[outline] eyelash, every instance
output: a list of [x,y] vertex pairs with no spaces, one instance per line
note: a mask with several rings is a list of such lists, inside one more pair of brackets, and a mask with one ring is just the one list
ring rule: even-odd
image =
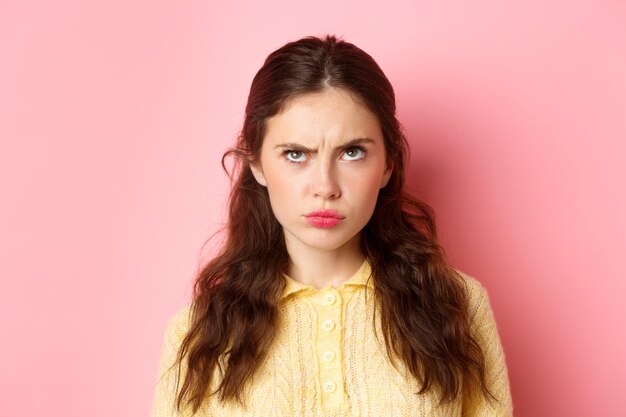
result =
[[[301,164],[305,161],[294,161],[287,158],[288,155],[293,152],[304,153],[304,151],[300,151],[295,149],[287,149],[282,152],[282,154],[289,163],[296,164]],[[344,153],[347,151],[351,150],[355,150],[355,149],[363,153],[362,157],[351,161],[359,161],[365,158],[366,153],[367,153],[365,148],[361,146],[351,146],[349,147],[344,149]]]

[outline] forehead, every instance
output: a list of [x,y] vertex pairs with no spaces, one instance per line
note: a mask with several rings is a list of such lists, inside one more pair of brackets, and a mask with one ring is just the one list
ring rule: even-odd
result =
[[382,141],[382,133],[377,116],[369,110],[359,97],[343,89],[331,88],[318,92],[295,96],[287,100],[281,111],[267,120],[264,142],[281,141],[287,139],[297,141],[315,143],[320,140],[341,141],[346,141],[356,137],[369,137],[377,141]]

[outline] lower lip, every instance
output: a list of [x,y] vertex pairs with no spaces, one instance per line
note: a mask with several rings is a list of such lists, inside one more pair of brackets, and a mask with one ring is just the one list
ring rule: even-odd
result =
[[340,223],[343,219],[332,217],[316,217],[312,216],[310,217],[306,217],[306,221],[310,224],[316,227],[323,228],[331,228],[335,226]]

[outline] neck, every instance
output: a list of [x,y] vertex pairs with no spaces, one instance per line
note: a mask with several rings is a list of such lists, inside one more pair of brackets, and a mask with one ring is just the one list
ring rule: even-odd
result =
[[339,248],[332,250],[320,250],[302,244],[286,236],[286,244],[290,259],[290,265],[287,275],[297,281],[321,289],[330,284],[337,287],[355,273],[366,258],[360,248],[360,234],[358,234]]

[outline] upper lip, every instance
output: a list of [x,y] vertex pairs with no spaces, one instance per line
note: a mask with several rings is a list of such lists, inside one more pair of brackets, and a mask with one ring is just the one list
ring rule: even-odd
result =
[[344,217],[338,211],[330,209],[322,209],[320,210],[316,210],[305,215],[307,217],[325,217],[343,219]]

